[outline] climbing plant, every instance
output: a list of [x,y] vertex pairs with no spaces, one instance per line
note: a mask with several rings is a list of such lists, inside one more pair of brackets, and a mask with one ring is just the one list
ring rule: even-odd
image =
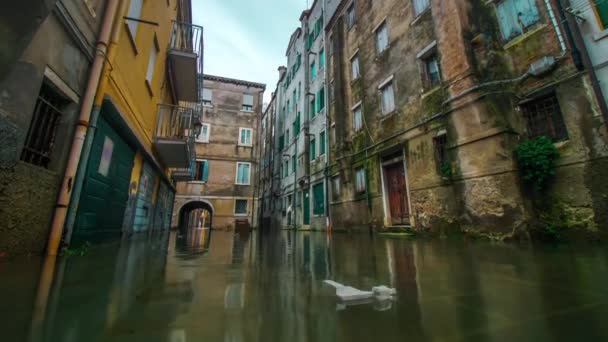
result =
[[545,188],[548,182],[555,175],[556,161],[559,157],[559,152],[554,145],[550,138],[543,136],[534,138],[521,142],[516,148],[515,152],[520,174],[524,182],[533,185],[536,190],[541,190]]

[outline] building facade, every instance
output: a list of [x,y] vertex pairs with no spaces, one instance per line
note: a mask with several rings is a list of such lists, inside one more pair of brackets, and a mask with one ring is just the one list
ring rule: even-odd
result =
[[78,118],[78,113],[85,90],[89,71],[95,52],[94,47],[106,1],[95,1],[94,5],[86,1],[65,0],[61,1],[28,1],[21,3],[5,2],[0,6],[3,31],[0,78],[0,133],[2,142],[0,162],[0,204],[0,249],[10,254],[40,254],[45,248],[57,194],[69,155],[71,141]]
[[201,132],[196,138],[196,163],[193,167],[194,181],[178,181],[173,214],[173,226],[178,227],[183,219],[183,215],[195,206],[210,213],[210,217],[197,223],[205,227],[228,230],[235,228],[237,221],[246,220],[252,226],[256,203],[254,192],[257,168],[258,138],[265,85],[247,81],[209,75],[204,75],[203,88],[201,92],[202,122]]
[[[505,238],[534,233],[536,228],[551,230],[556,227],[565,233],[601,235],[606,226],[606,201],[601,198],[608,190],[608,185],[599,174],[606,168],[608,148],[606,126],[596,94],[592,91],[589,73],[573,56],[580,48],[572,38],[562,10],[552,1],[530,0],[476,1],[439,0],[379,1],[342,1],[326,28],[331,42],[328,57],[330,90],[329,105],[331,190],[331,213],[334,229],[383,229],[413,226],[417,229],[441,232],[462,231]],[[521,143],[540,136],[548,137],[560,154],[552,181],[545,191],[535,192],[520,176],[515,151]]]
[[274,135],[276,112],[276,94],[274,91],[271,96],[271,101],[266,105],[260,121],[257,147],[258,146],[256,159],[258,162],[258,169],[256,173],[256,181],[255,196],[258,202],[257,211],[257,220],[253,220],[257,227],[266,227],[277,226],[272,222],[275,205],[273,205],[274,195],[273,197],[275,183],[273,166],[274,164]]

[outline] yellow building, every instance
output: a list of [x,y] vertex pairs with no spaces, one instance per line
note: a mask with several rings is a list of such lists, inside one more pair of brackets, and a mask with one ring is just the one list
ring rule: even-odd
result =
[[123,0],[118,2],[104,64],[75,181],[64,229],[66,242],[97,241],[142,232],[161,231],[169,229],[175,190],[174,179],[187,173],[194,159],[194,135],[199,124],[197,103],[201,85],[197,75],[202,70],[203,28],[192,24],[191,0]]

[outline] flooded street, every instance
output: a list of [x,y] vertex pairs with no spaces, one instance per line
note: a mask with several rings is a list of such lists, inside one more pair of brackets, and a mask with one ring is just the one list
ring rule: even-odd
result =
[[[608,253],[601,247],[544,246],[535,247],[446,240],[416,241],[365,235],[334,234],[331,238],[322,233],[282,232],[274,236],[240,235],[217,231],[200,230],[180,240],[174,235],[158,236],[92,249],[86,255],[59,258],[54,268],[38,259],[3,261],[0,265],[0,322],[5,341],[420,341],[503,341],[608,340],[608,326],[605,322],[608,312]],[[397,294],[393,301],[380,302],[344,303],[337,300],[334,289],[322,283],[326,278],[364,290],[381,284],[396,288]]]

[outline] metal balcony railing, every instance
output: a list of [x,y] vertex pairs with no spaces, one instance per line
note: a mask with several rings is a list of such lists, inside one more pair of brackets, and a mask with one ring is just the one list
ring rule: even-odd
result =
[[153,142],[156,150],[166,166],[172,168],[189,168],[194,151],[195,131],[195,120],[198,120],[198,113],[195,114],[195,108],[165,104],[159,104],[156,131]]
[[197,76],[203,74],[203,52],[204,48],[203,31],[203,27],[185,22],[173,21],[171,36],[168,49],[168,70],[174,94],[179,101],[200,102],[200,95],[202,87],[202,78]]

